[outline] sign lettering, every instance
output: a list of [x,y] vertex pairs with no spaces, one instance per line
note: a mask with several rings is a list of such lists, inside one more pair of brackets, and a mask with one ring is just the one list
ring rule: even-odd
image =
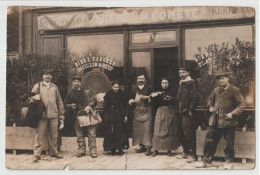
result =
[[112,59],[99,56],[95,57],[87,57],[82,59],[75,62],[74,65],[78,71],[79,72],[80,72],[85,69],[92,68],[101,68],[106,69],[110,71],[112,71],[114,66],[116,65],[116,62],[113,60]]
[[127,8],[109,9],[93,11],[87,11],[69,12],[63,13],[41,14],[38,17],[38,29],[49,30],[69,29],[80,28],[85,28],[100,27],[109,26],[132,25],[144,24],[163,23],[174,23],[182,21],[203,21],[207,20],[230,19],[237,19],[255,17],[255,12],[254,8],[246,7],[148,7],[146,8]]

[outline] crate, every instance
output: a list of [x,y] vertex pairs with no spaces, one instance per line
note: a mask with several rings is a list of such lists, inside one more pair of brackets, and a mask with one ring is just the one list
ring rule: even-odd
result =
[[[36,131],[34,128],[26,127],[6,127],[6,149],[9,150],[13,150],[13,154],[16,154],[16,150],[34,150],[34,144]],[[43,150],[45,150],[47,155],[49,152],[48,137],[48,133],[46,129],[46,132],[44,136],[43,145]]]
[[[249,131],[245,132],[239,131],[235,131],[234,151],[234,157],[242,159],[242,163],[246,163],[246,159],[255,159],[255,141],[256,137],[255,136],[255,132]],[[204,156],[204,146],[206,134],[206,131],[205,131],[198,129],[196,132],[196,153],[198,157],[199,162],[200,161],[202,160],[202,156]],[[226,146],[226,142],[224,138],[225,137],[222,137],[217,147],[215,157],[225,157],[224,150]]]

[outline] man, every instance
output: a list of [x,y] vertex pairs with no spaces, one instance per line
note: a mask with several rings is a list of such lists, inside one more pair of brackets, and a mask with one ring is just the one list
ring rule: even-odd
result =
[[92,158],[96,158],[97,157],[96,136],[96,125],[93,125],[85,127],[80,127],[79,123],[77,119],[77,115],[79,111],[84,110],[88,115],[91,107],[92,109],[96,106],[97,102],[96,99],[91,100],[85,92],[85,91],[81,89],[81,79],[78,75],[73,78],[72,85],[72,90],[66,97],[64,102],[66,110],[67,115],[65,115],[72,119],[70,121],[74,123],[74,127],[76,132],[78,146],[78,150],[77,157],[81,157],[86,155],[86,146],[84,134],[84,129],[87,129],[88,143],[90,154]]
[[150,103],[151,103],[149,96],[152,92],[150,87],[146,84],[146,79],[144,74],[138,74],[137,77],[137,87],[134,88],[131,92],[129,103],[129,104],[133,111],[133,146],[138,144],[142,147],[135,152],[139,153],[146,152],[145,154],[148,156],[151,155],[152,139],[152,107]]
[[204,155],[203,162],[200,162],[194,166],[198,168],[211,166],[212,160],[217,148],[217,146],[223,134],[226,141],[226,147],[224,151],[225,153],[225,162],[224,169],[232,167],[230,163],[234,157],[234,148],[235,128],[238,123],[237,118],[243,111],[246,104],[240,91],[237,87],[233,86],[229,83],[229,73],[224,72],[217,75],[216,77],[219,81],[219,86],[215,88],[211,94],[208,99],[208,104],[209,110],[212,114],[209,120],[209,127],[207,128],[207,132],[204,147]]
[[64,120],[64,106],[58,89],[56,85],[52,83],[51,84],[52,76],[51,70],[44,70],[43,73],[43,81],[39,83],[35,84],[31,92],[33,93],[37,93],[39,87],[41,93],[36,95],[32,97],[31,96],[31,100],[37,100],[41,99],[46,109],[46,110],[43,111],[42,117],[39,121],[36,131],[34,151],[34,162],[38,162],[40,160],[40,156],[42,151],[43,139],[46,129],[48,129],[50,140],[49,144],[50,148],[50,152],[52,157],[56,157],[57,159],[61,159],[63,158],[58,152],[57,137],[58,139],[58,120],[60,119]]
[[183,149],[183,154],[176,157],[179,159],[191,159],[187,161],[189,162],[195,162],[196,158],[195,156],[196,154],[196,121],[194,113],[196,107],[198,103],[199,98],[197,88],[196,90],[195,82],[189,75],[189,69],[187,68],[183,67],[179,68],[179,73],[180,79],[178,91],[177,96],[179,103],[178,102],[179,108],[179,139],[182,145]]

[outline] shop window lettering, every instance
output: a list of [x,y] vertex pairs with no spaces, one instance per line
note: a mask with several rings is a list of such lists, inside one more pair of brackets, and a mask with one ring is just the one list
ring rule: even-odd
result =
[[114,66],[116,65],[116,62],[114,60],[107,58],[103,57],[99,56],[101,57],[90,57],[84,58],[80,60],[79,60],[75,63],[74,64],[78,71],[80,72],[85,69],[92,68],[101,68],[106,69],[110,71],[112,71]]

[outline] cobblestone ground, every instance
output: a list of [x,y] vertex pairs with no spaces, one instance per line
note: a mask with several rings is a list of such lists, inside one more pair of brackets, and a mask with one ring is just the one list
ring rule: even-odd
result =
[[[173,155],[169,157],[164,153],[160,153],[157,157],[145,156],[143,153],[139,154],[135,153],[135,149],[138,149],[138,146],[130,147],[125,155],[119,156],[113,156],[105,154],[102,147],[103,141],[102,137],[97,139],[98,154],[98,158],[95,159],[91,158],[88,152],[86,156],[80,158],[76,157],[77,152],[77,148],[76,137],[63,137],[62,140],[63,144],[61,148],[61,153],[65,158],[58,160],[49,156],[43,155],[41,156],[41,160],[37,163],[32,162],[33,156],[32,152],[26,153],[20,153],[16,155],[9,153],[6,154],[6,167],[12,169],[63,169],[67,166],[69,166],[69,169],[195,169],[195,163],[187,163],[187,160],[180,160],[175,157],[182,152],[181,147],[173,153]],[[233,169],[253,169],[255,165],[254,161],[250,161],[246,164],[242,164],[240,160],[235,161],[237,162],[232,163]],[[204,169],[223,169],[223,162],[219,160],[215,160],[212,167]],[[130,140],[130,146],[131,144],[131,138]]]

